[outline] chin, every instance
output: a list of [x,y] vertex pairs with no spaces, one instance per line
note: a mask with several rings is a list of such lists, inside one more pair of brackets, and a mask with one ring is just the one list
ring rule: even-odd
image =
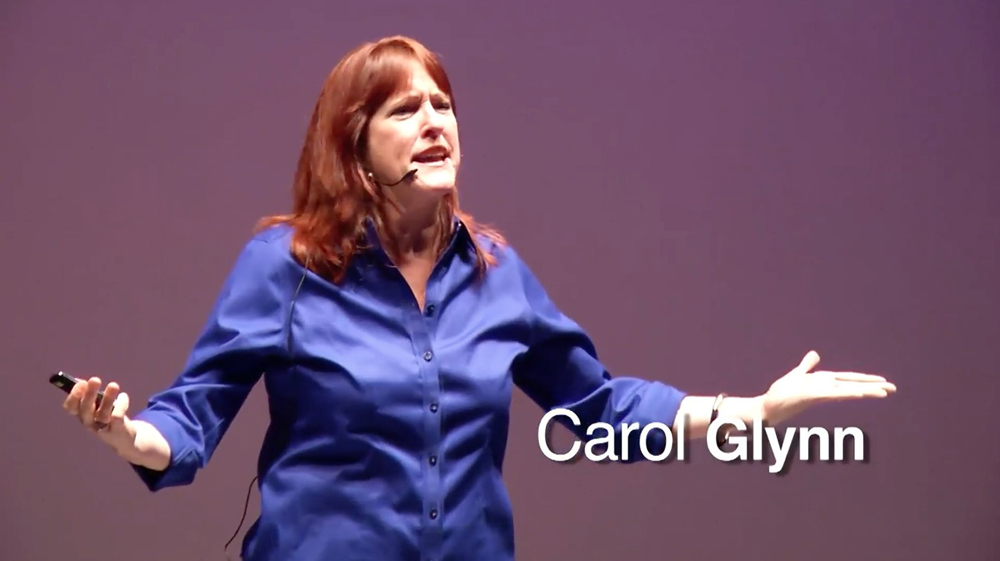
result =
[[442,196],[455,190],[455,185],[453,181],[449,183],[438,183],[422,184],[418,186],[419,190],[426,193]]
[[456,178],[453,173],[425,174],[422,178],[418,172],[417,180],[415,186],[424,191],[433,191],[448,192],[454,190],[456,183]]

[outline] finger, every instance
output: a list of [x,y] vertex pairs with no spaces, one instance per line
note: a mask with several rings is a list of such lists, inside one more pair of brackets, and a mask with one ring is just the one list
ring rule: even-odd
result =
[[127,412],[129,404],[129,397],[127,393],[122,392],[117,395],[111,415],[110,425],[114,425],[123,421],[124,417]]
[[842,391],[880,390],[886,392],[887,394],[896,392],[896,385],[890,382],[880,381],[852,381],[834,380],[831,385]]
[[812,370],[818,363],[820,359],[818,354],[815,350],[810,350],[805,356],[800,363],[796,370],[803,372],[808,372]]
[[96,397],[101,386],[101,382],[100,378],[92,377],[87,382],[86,390],[80,405],[79,417],[86,426],[91,426],[94,420]]
[[115,400],[120,390],[118,384],[114,382],[110,382],[106,387],[102,401],[95,414],[95,422],[106,424],[110,422],[111,414],[115,404]]
[[84,381],[78,381],[73,387],[67,396],[63,403],[63,408],[72,415],[76,416],[79,412],[81,402],[87,388],[87,383]]
[[882,376],[870,374],[854,372],[842,372],[820,371],[816,371],[811,374],[817,377],[828,377],[833,380],[839,381],[872,383],[871,382],[883,383],[887,380]]
[[867,389],[875,390],[879,390],[883,392],[887,395],[895,393],[897,387],[893,384],[888,382],[878,383],[864,384]]
[[888,392],[881,388],[876,387],[872,388],[846,388],[832,389],[820,398],[827,401],[838,401],[862,399],[873,398],[884,398],[888,396]]

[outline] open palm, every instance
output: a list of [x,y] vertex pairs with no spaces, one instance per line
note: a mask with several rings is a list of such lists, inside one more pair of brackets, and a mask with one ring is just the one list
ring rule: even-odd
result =
[[819,363],[819,355],[814,351],[809,351],[798,366],[774,382],[764,396],[763,403],[763,415],[769,424],[775,425],[796,415],[813,405],[824,402],[872,398],[884,398],[896,391],[896,386],[881,376],[854,372],[811,371]]

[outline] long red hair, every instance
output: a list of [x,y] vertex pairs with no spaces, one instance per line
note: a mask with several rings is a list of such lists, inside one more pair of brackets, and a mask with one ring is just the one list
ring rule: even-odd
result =
[[[419,42],[403,36],[393,36],[359,46],[348,54],[335,66],[326,79],[309,123],[293,184],[293,207],[291,213],[264,217],[257,223],[256,232],[282,223],[291,226],[294,232],[291,250],[297,260],[333,282],[340,282],[354,255],[360,250],[365,237],[367,219],[373,220],[380,236],[390,252],[398,247],[398,242],[386,227],[387,207],[394,203],[389,194],[371,181],[364,167],[368,125],[372,116],[391,95],[408,84],[410,77],[409,65],[416,61],[424,67],[441,90],[450,98],[453,111],[455,102],[450,81],[438,58]],[[453,191],[443,197],[437,212],[441,234],[436,247],[443,247],[452,232],[450,222],[456,215],[469,230],[475,246],[477,264],[480,274],[496,262],[495,256],[483,249],[479,236],[484,236],[498,244],[505,244],[503,236],[494,229],[477,223],[472,216],[459,208],[457,192]]]

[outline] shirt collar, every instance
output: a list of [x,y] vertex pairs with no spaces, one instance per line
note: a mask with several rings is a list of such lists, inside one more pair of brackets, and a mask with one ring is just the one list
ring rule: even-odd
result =
[[[452,233],[447,246],[446,251],[454,250],[459,250],[472,247],[473,245],[470,231],[463,221],[458,216],[453,215],[451,220],[452,224]],[[367,249],[381,255],[385,255],[377,230],[374,219],[370,217],[366,217],[365,222],[365,241],[367,245]]]

